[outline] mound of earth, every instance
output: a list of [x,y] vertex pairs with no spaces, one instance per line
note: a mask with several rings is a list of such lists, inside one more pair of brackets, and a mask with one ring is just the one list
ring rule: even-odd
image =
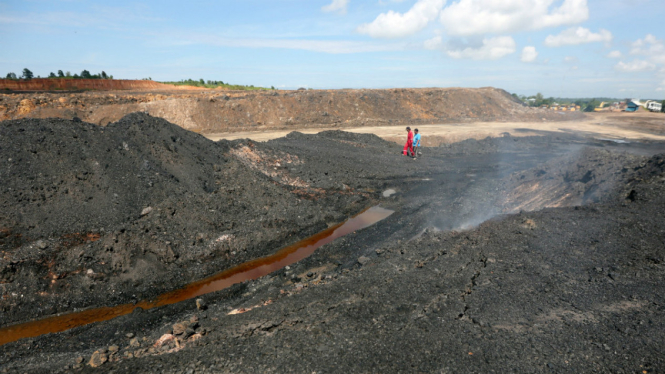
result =
[[[22,297],[2,298],[3,324],[93,305],[116,304],[153,296],[245,261],[270,253],[280,246],[321,230],[368,206],[372,193],[355,189],[362,186],[337,178],[335,184],[314,180],[310,166],[297,156],[284,152],[257,151],[251,142],[214,142],[160,119],[144,114],[132,114],[104,128],[83,122],[57,119],[8,121],[0,125],[0,158],[4,161],[0,173],[0,278],[4,294],[16,294]],[[296,167],[310,177],[291,176],[288,170]]]
[[215,90],[193,91],[166,91],[158,88],[153,92],[94,92],[70,93],[0,94],[0,120],[26,118],[39,118],[56,117],[70,119],[77,116],[87,122],[104,125],[118,120],[127,114],[139,111],[163,118],[184,128],[201,133],[240,132],[254,130],[283,129],[296,130],[303,127],[340,127],[382,125],[423,124],[480,121],[559,121],[583,118],[583,113],[558,112],[526,107],[501,88],[430,88],[423,89],[328,90],[281,91],[229,91]]

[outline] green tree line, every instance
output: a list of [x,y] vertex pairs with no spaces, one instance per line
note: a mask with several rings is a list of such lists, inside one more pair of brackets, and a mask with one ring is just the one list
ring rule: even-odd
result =
[[274,86],[270,88],[258,87],[253,86],[255,85],[237,85],[226,82],[214,80],[207,80],[201,79],[197,80],[189,79],[177,81],[170,81],[160,82],[162,83],[174,85],[182,85],[199,87],[210,88],[216,88],[220,87],[232,90],[275,90]]
[[[87,70],[82,70],[80,75],[75,73],[72,75],[70,71],[64,72],[58,69],[57,74],[51,71],[48,78],[75,79],[113,79],[113,75],[109,75],[104,71],[98,74],[92,74]],[[14,79],[12,80],[20,79],[29,80],[34,78],[33,72],[27,68],[24,68],[20,77],[13,72],[8,73],[4,79]],[[36,78],[40,78],[39,76]]]

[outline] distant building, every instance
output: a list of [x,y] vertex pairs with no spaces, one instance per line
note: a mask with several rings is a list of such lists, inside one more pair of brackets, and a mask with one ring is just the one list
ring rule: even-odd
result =
[[628,101],[626,105],[625,110],[627,112],[634,112],[638,110],[639,106],[639,105],[632,101]]

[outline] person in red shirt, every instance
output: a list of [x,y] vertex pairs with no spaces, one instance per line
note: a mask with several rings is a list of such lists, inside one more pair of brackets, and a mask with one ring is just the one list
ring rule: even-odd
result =
[[410,127],[406,127],[407,135],[407,141],[404,148],[403,153],[405,155],[410,156],[415,159],[415,154],[413,148],[413,134]]

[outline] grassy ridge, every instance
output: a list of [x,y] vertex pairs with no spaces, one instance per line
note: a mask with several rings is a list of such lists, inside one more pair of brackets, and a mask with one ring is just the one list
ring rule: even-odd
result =
[[184,80],[172,82],[167,81],[165,82],[160,82],[160,83],[183,86],[189,86],[209,88],[223,88],[231,90],[269,90],[274,89],[274,87],[268,88],[260,87],[256,87],[252,85],[236,85],[225,83],[222,81],[204,81],[203,79],[197,80],[188,79]]

